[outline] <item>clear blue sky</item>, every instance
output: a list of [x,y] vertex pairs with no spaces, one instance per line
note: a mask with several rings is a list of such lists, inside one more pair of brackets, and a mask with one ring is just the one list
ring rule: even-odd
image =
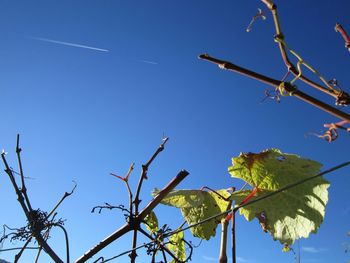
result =
[[[130,183],[135,187],[140,173],[140,167],[151,155],[161,141],[163,134],[170,137],[165,150],[153,164],[143,190],[143,205],[151,199],[150,191],[155,187],[161,188],[181,169],[187,169],[191,174],[179,187],[199,189],[203,185],[218,189],[241,184],[226,173],[232,157],[242,152],[257,152],[272,147],[319,161],[327,168],[349,160],[350,136],[344,133],[332,145],[306,133],[321,131],[323,124],[338,120],[292,97],[284,98],[279,104],[269,100],[261,104],[267,86],[242,76],[220,70],[215,66],[197,59],[198,54],[206,53],[252,69],[278,79],[282,77],[286,70],[273,39],[274,30],[272,17],[268,13],[266,21],[258,20],[249,34],[245,30],[252,17],[263,4],[256,0],[234,1],[114,1],[1,1],[0,2],[0,82],[1,116],[0,147],[9,152],[8,157],[15,167],[15,142],[17,132],[22,135],[23,161],[29,192],[35,206],[49,211],[63,193],[71,189],[73,179],[78,183],[75,194],[65,201],[59,209],[59,215],[65,219],[70,238],[72,259],[76,259],[88,249],[124,223],[124,218],[119,211],[105,212],[100,215],[90,213],[91,207],[108,202],[114,204],[127,204],[127,193],[123,184],[109,175],[110,171],[123,175],[133,161],[137,165]],[[349,84],[350,57],[340,36],[333,29],[337,21],[350,31],[349,0],[325,1],[298,1],[277,1],[282,27],[288,44],[329,79],[336,77],[345,89]],[[349,199],[350,167],[326,176],[331,183],[329,200],[325,220],[318,233],[300,241],[302,262],[345,262],[350,256],[344,253],[343,242],[350,241],[346,234],[349,230],[350,204]],[[237,219],[237,251],[239,263],[294,262],[293,254],[281,253],[282,246],[262,231],[258,223]],[[23,226],[25,220],[7,176],[0,172],[0,223],[15,227]],[[215,238],[194,250],[193,262],[210,262],[218,257],[219,239]],[[181,222],[179,210],[164,207],[157,209],[161,223],[173,223],[173,229]],[[131,237],[127,236],[100,253],[107,258],[131,248]],[[51,242],[63,258],[63,234],[54,229]],[[328,102],[334,102],[300,83],[298,87]],[[26,251],[23,262],[32,262],[33,254]],[[0,257],[11,261],[14,254],[2,252]],[[149,258],[140,253],[139,262],[148,262]],[[129,262],[127,255],[115,262]],[[76,44],[84,46],[73,46],[51,40]],[[44,256],[41,262],[50,262]]]

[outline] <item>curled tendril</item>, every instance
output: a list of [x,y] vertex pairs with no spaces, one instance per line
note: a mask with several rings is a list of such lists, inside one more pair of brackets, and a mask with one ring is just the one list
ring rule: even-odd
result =
[[345,131],[350,132],[350,128],[343,126],[349,122],[345,120],[337,123],[324,124],[324,127],[329,129],[322,134],[312,134],[320,138],[322,138],[329,142],[332,142],[338,138],[339,136],[338,129],[345,130]]
[[266,18],[266,16],[265,16],[263,11],[259,8],[258,9],[258,13],[253,16],[252,19],[249,24],[247,28],[246,27],[246,32],[250,32],[252,29],[252,27],[255,22],[258,18],[262,18],[260,19],[265,20]]
[[277,90],[279,89],[270,90],[266,89],[264,93],[265,93],[265,97],[262,99],[261,103],[265,102],[265,100],[270,99],[271,99],[277,102],[278,103],[280,103],[281,99],[281,95],[279,91]]
[[332,79],[328,81],[329,84],[338,90],[338,95],[336,99],[336,103],[335,104],[339,106],[346,106],[350,104],[350,98],[349,94],[343,91],[337,79],[336,78],[332,78]]
[[52,227],[57,226],[63,226],[65,221],[61,218],[55,220],[54,215],[49,221],[48,217],[48,213],[39,209],[30,211],[30,221],[28,221],[26,226],[18,228],[11,228],[6,225],[3,225],[3,232],[0,238],[0,244],[2,245],[8,238],[11,243],[17,241],[24,242],[28,240],[33,237],[33,232],[39,232],[43,235],[47,236],[49,239],[49,233]]
[[337,130],[338,129],[334,127],[330,127],[327,131],[324,132],[324,134],[320,134],[318,135],[316,134],[317,137],[322,138],[329,142],[329,143],[335,141],[338,137],[339,136]]
[[129,219],[130,215],[130,211],[127,209],[126,209],[124,205],[121,205],[115,206],[108,203],[104,203],[106,204],[101,206],[96,206],[92,208],[91,213],[95,213],[96,209],[99,214],[103,211],[101,210],[107,209],[109,210],[118,209],[122,211],[126,221]]
[[329,84],[341,91],[343,89],[341,89],[337,79],[336,78],[332,78],[332,79],[328,81]]

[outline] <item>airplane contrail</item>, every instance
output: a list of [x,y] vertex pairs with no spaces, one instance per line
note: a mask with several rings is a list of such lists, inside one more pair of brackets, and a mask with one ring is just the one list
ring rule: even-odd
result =
[[156,65],[159,63],[157,62],[146,60],[139,60],[137,61],[150,64]]
[[109,52],[109,50],[95,47],[83,45],[80,44],[67,42],[50,39],[38,37],[30,37],[33,39],[46,42],[58,44],[75,47],[80,48],[88,49],[98,51],[105,52]]

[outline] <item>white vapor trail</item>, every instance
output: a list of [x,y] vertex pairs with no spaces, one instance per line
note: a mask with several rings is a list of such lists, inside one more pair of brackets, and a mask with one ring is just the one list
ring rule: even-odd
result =
[[58,44],[75,47],[80,48],[88,49],[98,51],[105,52],[109,52],[109,50],[100,48],[83,45],[80,44],[67,42],[50,39],[46,38],[36,37],[30,37],[33,39],[46,42]]
[[159,63],[157,62],[146,60],[137,60],[140,62],[146,63],[154,65],[157,65]]

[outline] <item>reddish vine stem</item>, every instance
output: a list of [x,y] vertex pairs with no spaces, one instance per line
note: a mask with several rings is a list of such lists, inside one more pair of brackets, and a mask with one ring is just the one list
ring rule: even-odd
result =
[[127,173],[124,178],[113,173],[109,173],[113,176],[121,180],[125,183],[128,192],[129,198],[129,213],[132,214],[133,214],[133,194],[130,187],[128,180],[131,174],[134,169],[134,163],[132,163],[129,168],[128,172]]
[[344,40],[345,44],[345,48],[347,48],[350,53],[350,38],[346,31],[344,29],[341,25],[342,24],[337,23],[335,27],[335,31],[340,33]]
[[[225,61],[212,57],[207,54],[201,54],[199,58],[213,63],[219,66],[220,68],[232,71],[249,77],[274,87],[277,89],[283,83],[280,81],[255,72],[236,65],[231,63],[232,62]],[[344,120],[350,121],[350,115],[321,101],[299,90],[295,90],[292,85],[288,85],[288,81],[285,86],[285,90],[290,93],[291,96],[294,96],[332,115]]]

